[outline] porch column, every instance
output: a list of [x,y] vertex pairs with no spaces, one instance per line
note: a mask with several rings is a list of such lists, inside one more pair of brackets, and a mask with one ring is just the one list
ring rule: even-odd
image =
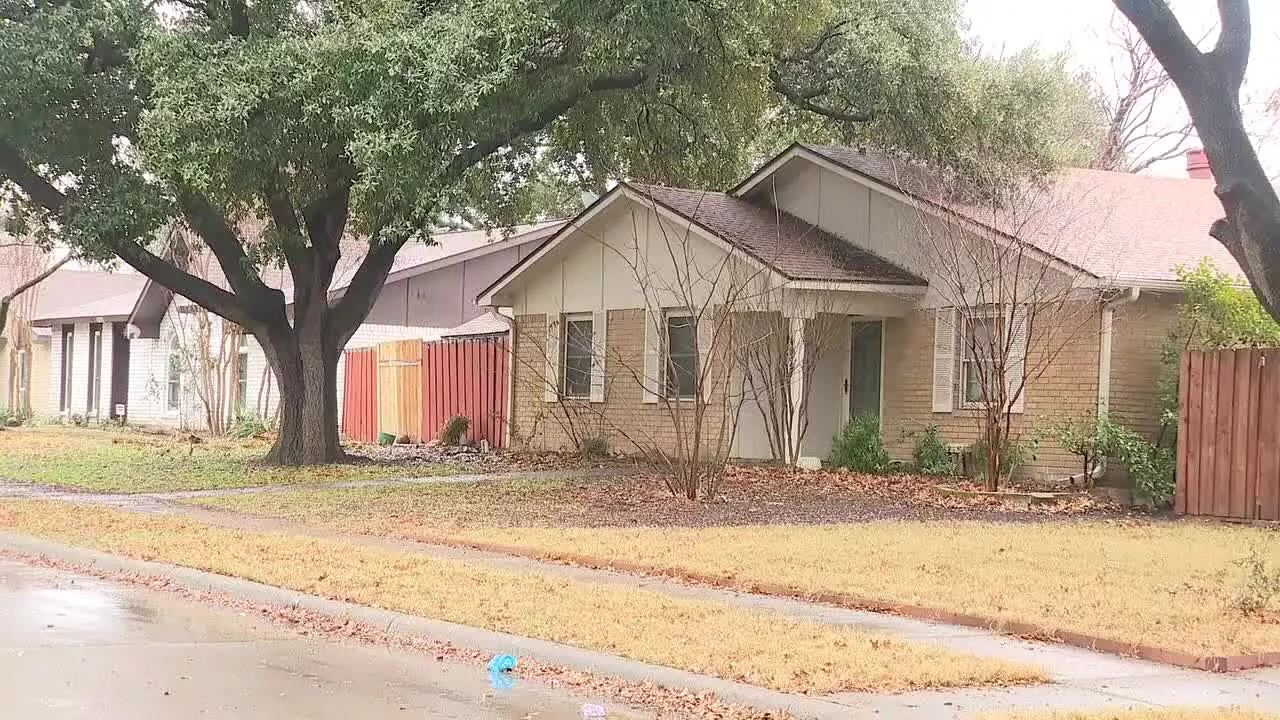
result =
[[810,465],[800,457],[800,444],[797,440],[801,433],[803,414],[806,410],[806,386],[805,369],[807,348],[806,343],[806,318],[800,317],[789,317],[791,362],[790,395],[792,403],[788,432],[789,444],[788,453],[794,451],[796,457],[788,459],[799,465]]

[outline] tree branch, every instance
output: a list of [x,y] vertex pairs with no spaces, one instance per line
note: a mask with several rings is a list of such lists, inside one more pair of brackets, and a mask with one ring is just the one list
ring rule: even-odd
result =
[[825,94],[825,90],[819,89],[803,91],[788,84],[782,76],[780,71],[776,66],[770,69],[769,76],[773,89],[793,104],[802,109],[840,122],[857,123],[863,123],[871,121],[873,117],[870,113],[859,111],[855,112],[839,110],[814,103],[812,99]]
[[378,243],[372,246],[353,276],[341,299],[336,302],[330,312],[329,332],[337,348],[343,348],[371,310],[381,288],[390,272],[397,254],[407,241],[407,237]]
[[[115,239],[107,241],[112,250],[129,265],[161,285],[190,299],[198,304],[243,327],[255,327],[259,325],[250,314],[247,305],[234,295],[190,274],[157,256],[135,241]],[[0,140],[0,175],[16,183],[30,199],[64,224],[71,224],[69,199],[48,180],[34,171],[21,157],[16,148]]]
[[1203,56],[1182,28],[1172,11],[1164,0],[1114,0],[1117,7],[1139,31],[1162,65],[1179,86],[1192,80],[1202,72]]
[[549,102],[525,117],[513,121],[509,126],[496,131],[493,135],[476,141],[456,154],[445,170],[445,178],[459,178],[465,171],[499,149],[523,136],[543,129],[588,96],[595,94],[638,87],[648,81],[649,73],[646,69],[634,69],[623,73],[597,76],[577,90]]
[[1230,83],[1231,90],[1238,92],[1242,85],[1249,59],[1251,39],[1251,27],[1248,0],[1218,0],[1219,12],[1221,23],[1219,38],[1214,48],[1208,55],[1224,80]]
[[52,264],[29,280],[19,285],[7,294],[0,298],[0,335],[4,332],[6,326],[8,313],[13,300],[19,296],[47,279],[72,259],[74,255],[70,254]]
[[255,272],[250,272],[250,264],[235,230],[220,211],[201,194],[181,188],[177,194],[178,203],[191,226],[213,253],[229,285],[236,294],[244,297],[252,303],[264,302],[267,293],[272,292]]

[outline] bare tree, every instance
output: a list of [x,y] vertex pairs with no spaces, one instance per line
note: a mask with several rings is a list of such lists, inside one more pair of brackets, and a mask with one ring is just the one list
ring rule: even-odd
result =
[[1202,52],[1186,33],[1165,0],[1114,0],[1115,4],[1140,33],[1180,91],[1212,167],[1225,217],[1215,222],[1208,232],[1228,249],[1244,271],[1256,295],[1272,316],[1280,319],[1280,200],[1258,157],[1257,151],[1247,131],[1242,110],[1241,93],[1251,50],[1250,6],[1248,0],[1218,0],[1220,32],[1212,49]]
[[0,309],[0,335],[7,340],[4,350],[8,356],[8,367],[16,369],[10,375],[1,406],[28,416],[32,411],[29,393],[19,386],[22,374],[29,371],[31,359],[31,322],[34,317],[39,296],[39,286],[72,258],[70,254],[50,263],[51,257],[44,249],[22,238],[0,243]]
[[1092,227],[1099,227],[1099,208],[1076,197],[1027,183],[1003,195],[953,206],[957,219],[940,219],[935,203],[917,202],[916,242],[922,266],[926,268],[936,310],[935,363],[951,363],[935,367],[935,407],[970,409],[977,415],[986,489],[993,491],[1015,470],[1017,440],[1014,417],[1022,412],[1028,386],[1033,385],[1055,364],[1064,350],[1096,331],[1099,296],[1086,272],[1057,258],[1069,242],[1077,258]]
[[[798,330],[805,336],[799,341],[792,335],[796,330],[780,312],[739,313],[735,330],[733,363],[740,377],[741,393],[745,406],[759,411],[772,458],[792,466],[799,463],[810,424],[809,401],[815,373],[822,355],[845,336],[839,328],[849,320],[820,294],[805,300],[803,323]],[[798,341],[804,345],[804,353],[794,352]]]
[[[237,411],[236,394],[240,379],[239,361],[244,334],[241,328],[197,305],[175,295],[168,308],[170,336],[179,372],[189,380],[189,386],[199,402],[203,412],[207,431],[216,435],[225,434]],[[210,253],[194,250],[185,265],[187,273],[208,280],[214,275]]]
[[[4,295],[0,296],[0,335],[16,336],[15,330],[19,328],[26,329],[31,314],[34,310],[35,294],[29,292],[50,277],[74,257],[69,253],[60,259],[50,262],[50,257],[44,249],[33,243],[19,239],[0,243],[0,266],[8,269],[8,278],[13,287],[6,287]],[[28,292],[23,322],[9,328],[9,314],[16,300]]]
[[1111,68],[1111,76],[1105,84],[1101,78],[1094,78],[1095,94],[1106,116],[1106,128],[1100,155],[1095,165],[1099,169],[1127,172],[1140,172],[1154,164],[1183,154],[1194,133],[1190,119],[1167,122],[1162,119],[1180,100],[1169,76],[1133,26],[1118,16],[1114,16],[1109,29],[1109,44],[1116,56]]

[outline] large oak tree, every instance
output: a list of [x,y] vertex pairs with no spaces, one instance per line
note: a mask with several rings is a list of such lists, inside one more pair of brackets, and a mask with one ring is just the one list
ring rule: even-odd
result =
[[1260,301],[1272,316],[1280,320],[1280,202],[1246,130],[1241,104],[1241,92],[1250,57],[1251,35],[1249,0],[1218,0],[1220,26],[1218,37],[1212,48],[1203,52],[1189,37],[1165,0],[1115,0],[1116,5],[1143,37],[1182,94],[1195,127],[1208,156],[1225,216],[1213,224],[1208,232],[1224,245],[1242,267]]
[[[503,224],[519,219],[548,173],[596,185],[619,175],[698,185],[722,185],[740,174],[761,150],[761,138],[799,112],[863,138],[960,169],[996,156],[1002,164],[1041,172],[1057,159],[1056,125],[1079,93],[1056,67],[1029,59],[1005,63],[979,58],[962,44],[955,0],[865,0],[788,3],[755,0],[0,0],[0,181],[6,181],[25,231],[67,243],[87,258],[119,259],[166,287],[238,325],[260,342],[281,386],[280,434],[270,459],[286,464],[327,462],[340,456],[336,417],[336,364],[343,347],[367,315],[400,247],[424,239],[446,214]],[[188,272],[152,239],[173,222],[188,226],[213,255],[227,282],[215,285]],[[347,238],[367,243],[348,289],[336,299],[328,291]],[[260,267],[287,267],[290,296],[263,281]]]

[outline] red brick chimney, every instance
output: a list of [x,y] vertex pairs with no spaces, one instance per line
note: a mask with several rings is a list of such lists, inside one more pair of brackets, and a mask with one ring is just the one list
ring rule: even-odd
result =
[[1186,151],[1186,167],[1188,176],[1193,179],[1206,180],[1213,180],[1213,174],[1206,153],[1203,148],[1194,148]]

